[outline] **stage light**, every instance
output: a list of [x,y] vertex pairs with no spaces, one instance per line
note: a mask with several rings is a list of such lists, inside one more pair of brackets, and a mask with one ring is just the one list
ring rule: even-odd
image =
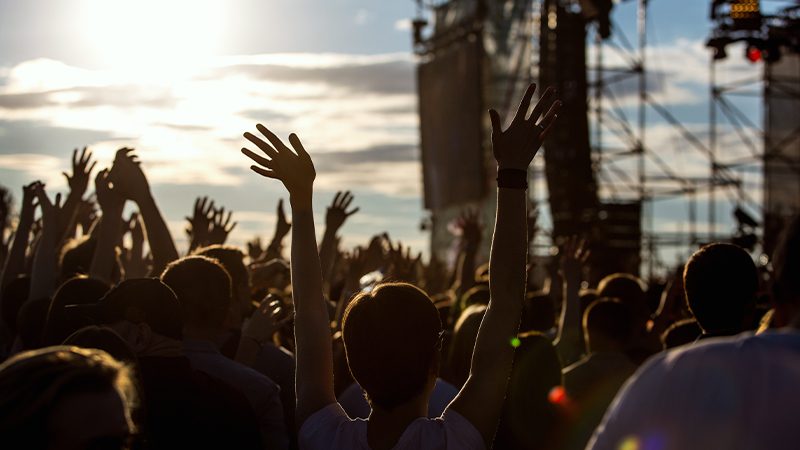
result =
[[756,63],[762,60],[762,51],[758,47],[750,45],[746,48],[745,55],[748,60],[752,63]]

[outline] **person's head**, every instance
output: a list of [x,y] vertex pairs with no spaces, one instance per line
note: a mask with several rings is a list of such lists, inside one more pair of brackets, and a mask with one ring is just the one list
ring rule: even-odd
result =
[[96,245],[96,239],[91,239],[88,235],[80,238],[74,238],[68,241],[61,250],[60,260],[61,276],[61,280],[66,280],[76,276],[88,274]]
[[800,216],[796,216],[785,230],[780,243],[776,249],[773,260],[774,274],[774,279],[772,287],[774,307],[775,311],[773,320],[776,327],[792,324],[800,329],[800,275],[800,227]]
[[689,318],[677,321],[668,327],[662,334],[661,339],[664,350],[695,342],[702,333],[702,330],[694,318]]
[[4,448],[13,449],[118,449],[127,448],[134,426],[131,419],[131,410],[135,401],[135,389],[127,367],[102,351],[63,346],[56,346],[18,354],[0,365],[0,433]]
[[134,366],[137,360],[134,350],[123,338],[110,327],[92,325],[81,328],[64,339],[63,345],[104,351],[118,361]]
[[17,321],[20,310],[22,306],[29,297],[30,287],[30,276],[20,276],[11,280],[5,287],[2,292],[2,297],[1,312],[3,321],[12,335],[17,334]]
[[424,398],[426,404],[438,373],[440,342],[442,327],[438,311],[426,293],[411,284],[401,283],[387,283],[376,286],[371,292],[359,294],[348,306],[343,317],[342,333],[347,361],[353,377],[364,389],[373,408],[389,410],[417,398]]
[[221,332],[229,311],[232,299],[231,279],[227,271],[216,260],[202,256],[188,256],[180,259],[169,264],[161,276],[161,280],[174,291],[183,310],[186,329],[197,330],[213,333]]
[[199,256],[204,256],[216,260],[227,271],[231,278],[233,299],[231,311],[232,316],[231,319],[233,325],[238,326],[250,310],[251,300],[251,293],[248,269],[244,263],[245,254],[238,248],[233,246],[213,245],[196,250],[193,254]]
[[29,350],[42,347],[42,337],[48,311],[51,303],[50,298],[43,298],[30,300],[24,303],[19,311],[17,322],[18,335],[22,344],[22,349]]
[[507,394],[495,441],[495,448],[532,449],[555,447],[555,440],[559,423],[558,405],[550,401],[551,392],[562,384],[561,364],[551,340],[538,332],[519,334],[519,344],[515,351],[513,366],[509,381]]
[[63,283],[56,292],[50,305],[45,326],[43,341],[44,345],[60,345],[66,337],[77,330],[93,323],[80,316],[68,316],[65,312],[65,305],[82,304],[95,304],[111,287],[105,282],[95,279],[83,277],[74,277]]
[[683,278],[686,300],[691,311],[704,332],[716,334],[736,334],[744,330],[750,324],[755,303],[758,286],[758,274],[753,260],[746,251],[735,245],[724,243],[715,243],[704,246],[693,254],[685,266]]
[[632,314],[628,305],[616,299],[600,298],[591,304],[584,313],[583,320],[583,328],[588,352],[605,351],[613,351],[622,352],[626,350],[631,343],[633,335],[633,325]]
[[166,284],[155,278],[127,279],[110,290],[94,305],[68,305],[65,309],[68,316],[78,315],[91,319],[95,324],[108,326],[127,342],[138,356],[146,356],[163,347],[165,343],[180,344],[183,325],[181,307],[174,293]]
[[530,292],[526,295],[520,327],[520,332],[536,331],[541,332],[546,332],[552,329],[555,325],[555,307],[550,295],[540,291],[538,292]]
[[598,283],[597,293],[598,297],[611,298],[615,298],[629,306],[633,318],[635,322],[635,328],[639,331],[645,328],[651,314],[646,295],[647,286],[641,279],[630,274],[622,273],[616,273],[605,277]]
[[466,380],[469,374],[472,356],[479,328],[487,307],[486,305],[476,304],[465,309],[461,314],[455,324],[449,351],[448,362],[448,381],[457,387],[461,387]]
[[462,310],[467,308],[470,306],[478,304],[486,305],[489,303],[490,295],[490,291],[487,284],[479,283],[467,290],[462,296],[461,303],[462,301]]

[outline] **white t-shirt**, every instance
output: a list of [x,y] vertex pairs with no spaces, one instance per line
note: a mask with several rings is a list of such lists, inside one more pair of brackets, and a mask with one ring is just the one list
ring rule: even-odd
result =
[[[485,446],[481,434],[468,420],[450,408],[440,418],[417,418],[405,430],[393,448],[397,450],[484,450]],[[370,450],[367,439],[367,419],[350,419],[338,403],[334,403],[321,409],[306,419],[299,432],[298,439],[300,449],[317,450]]]
[[757,336],[745,334],[733,338],[711,339],[670,351],[651,358],[629,381],[613,402],[586,449],[596,450],[616,450],[622,448],[673,450],[712,449],[741,450],[764,449],[796,449],[800,444],[800,422],[797,417],[800,406],[800,331],[771,331]]

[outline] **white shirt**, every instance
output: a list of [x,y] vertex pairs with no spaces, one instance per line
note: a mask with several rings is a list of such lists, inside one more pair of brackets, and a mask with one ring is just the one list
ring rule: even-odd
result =
[[[476,428],[465,418],[450,408],[442,417],[433,419],[419,418],[413,421],[405,430],[393,448],[397,450],[457,450],[485,449],[483,438]],[[321,409],[309,417],[300,428],[298,439],[300,449],[369,450],[367,438],[367,419],[350,419],[338,403],[334,403]]]
[[[370,407],[359,384],[354,382],[339,396],[338,401],[347,414],[351,418],[367,418],[371,411]],[[441,416],[446,408],[452,401],[458,393],[458,389],[440,378],[437,378],[434,388],[429,399],[428,408],[428,417],[433,418]]]
[[800,442],[800,422],[797,415],[800,410],[800,331],[771,331],[754,337],[749,333],[730,338],[711,339],[660,354],[650,359],[625,386],[613,402],[586,449],[598,450],[628,448],[671,450],[714,449],[797,449]]

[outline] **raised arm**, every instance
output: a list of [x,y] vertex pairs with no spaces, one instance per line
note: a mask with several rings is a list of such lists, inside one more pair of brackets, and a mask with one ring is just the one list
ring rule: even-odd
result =
[[562,249],[562,254],[560,260],[561,272],[564,279],[564,292],[558,334],[555,345],[564,367],[580,359],[582,353],[586,352],[581,326],[582,321],[579,295],[581,279],[581,271],[590,254],[586,246],[586,241],[571,237]]
[[350,191],[343,192],[339,191],[335,195],[331,205],[327,208],[326,215],[326,226],[319,251],[320,255],[323,278],[325,285],[330,284],[330,279],[334,265],[336,253],[337,233],[349,217],[359,211],[358,206],[348,211],[347,210],[354,198]]
[[150,273],[156,274],[161,273],[168,263],[178,259],[178,253],[168,228],[152,194],[149,184],[137,158],[133,153],[133,149],[124,148],[117,151],[111,175],[111,180],[125,198],[132,200],[137,204],[143,221],[147,238],[153,258],[153,266]]
[[312,207],[313,184],[316,174],[312,160],[295,134],[289,135],[289,141],[294,151],[285,146],[281,140],[265,127],[259,124],[257,128],[267,139],[269,143],[250,133],[245,133],[244,137],[260,148],[265,157],[243,147],[242,152],[256,163],[250,169],[263,176],[280,180],[289,192],[292,215],[291,275],[293,282],[293,298],[295,309],[297,424],[299,428],[307,418],[320,409],[336,401],[333,380],[332,344],[330,330],[330,320],[323,294],[321,266],[317,249]]
[[48,197],[43,184],[37,184],[35,188],[35,194],[42,211],[42,230],[40,239],[34,255],[31,277],[31,286],[28,300],[36,300],[44,298],[50,298],[57,288],[58,271],[57,256],[59,225],[61,210],[61,194],[57,194],[53,204]]
[[36,188],[41,182],[37,181],[23,187],[23,197],[17,226],[8,256],[7,256],[0,283],[0,293],[6,286],[6,285],[19,275],[25,270],[25,258],[30,238],[30,234],[34,219],[35,207],[34,201],[36,198]]
[[98,202],[101,208],[102,214],[97,231],[97,241],[95,250],[89,270],[89,276],[110,283],[112,282],[113,269],[115,265],[116,249],[122,230],[122,216],[125,200],[111,187],[108,168],[98,172],[95,178],[95,187]]
[[[498,166],[497,212],[491,250],[489,275],[491,298],[477,336],[469,377],[460,392],[450,406],[468,420],[481,432],[488,447],[493,439],[503,403],[514,356],[514,348],[511,343],[517,335],[525,293],[527,242],[526,236],[527,222],[526,205],[527,169],[555,120],[560,104],[555,98],[554,91],[548,89],[534,109],[529,120],[525,118],[536,86],[531,84],[522,100],[514,120],[506,131],[502,131],[498,112],[491,110],[493,152]],[[549,109],[540,124],[535,124],[548,107]]]
[[78,149],[74,149],[72,156],[72,175],[62,172],[70,189],[62,208],[63,212],[61,215],[63,219],[59,224],[59,228],[57,236],[60,242],[64,241],[74,236],[76,227],[76,221],[79,209],[90,180],[90,176],[96,164],[96,161],[92,162],[92,154],[85,146],[78,155]]

